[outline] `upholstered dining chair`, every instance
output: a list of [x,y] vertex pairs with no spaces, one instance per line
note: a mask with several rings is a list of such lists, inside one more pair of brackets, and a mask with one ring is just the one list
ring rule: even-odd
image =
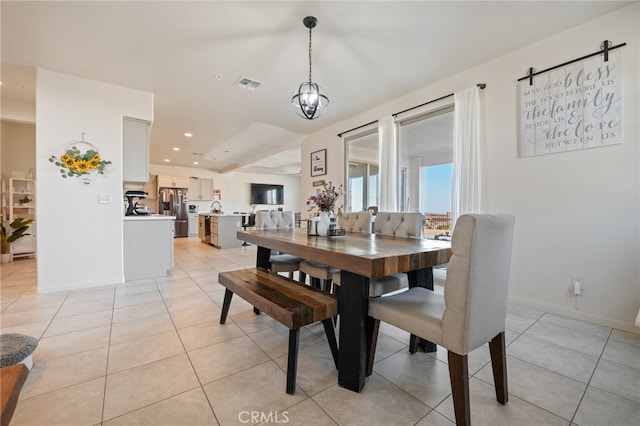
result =
[[367,376],[372,373],[379,323],[383,321],[442,346],[448,350],[448,361],[455,416],[457,425],[470,425],[468,353],[488,342],[489,346],[497,399],[502,404],[507,404],[508,398],[505,334],[508,286],[515,218],[509,215],[467,214],[460,216],[455,225],[452,240],[452,256],[449,262],[443,296],[421,287],[412,288],[404,292],[384,297],[370,299],[368,330],[369,353]]
[[[382,235],[407,237],[422,238],[424,217],[421,213],[413,212],[378,212],[375,221],[375,233]],[[369,293],[369,297],[378,297],[384,294],[403,289],[408,288],[409,284],[407,273],[398,273],[370,280]],[[340,285],[340,271],[333,273],[333,281],[335,285]]]
[[[257,211],[255,219],[255,225],[256,229],[289,229],[293,231],[295,224],[295,219],[293,211]],[[271,266],[270,271],[273,273],[288,273],[289,277],[293,279],[294,272],[299,270],[299,266],[302,259],[293,255],[278,253],[270,255],[270,260]]]
[[[312,285],[325,291],[332,292],[332,285],[336,273],[339,279],[340,270],[336,268],[320,263],[307,260],[300,261],[300,282],[305,283],[306,279],[306,274],[310,276]],[[372,215],[368,212],[344,212],[337,217],[338,226],[348,232],[366,232],[370,233],[372,220]]]

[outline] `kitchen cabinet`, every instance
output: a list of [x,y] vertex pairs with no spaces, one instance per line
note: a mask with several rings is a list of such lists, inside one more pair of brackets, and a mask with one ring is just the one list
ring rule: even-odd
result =
[[188,188],[188,177],[164,176],[160,176],[160,174],[157,178],[157,184],[158,188],[166,187],[171,188]]
[[123,181],[128,182],[147,182],[150,177],[150,131],[151,123],[147,121],[128,117],[123,117]]
[[152,200],[156,200],[158,197],[158,176],[156,175],[151,175],[149,181],[145,183],[142,190],[148,194],[147,199]]
[[189,237],[193,237],[198,236],[199,232],[198,214],[196,213],[190,213],[188,216],[188,233]]
[[[12,178],[3,180],[2,197],[2,205],[3,219],[7,228],[11,222],[18,218],[29,219],[35,219],[36,196],[35,189],[36,181],[32,179],[23,179]],[[36,249],[36,225],[33,221],[26,232],[28,234],[20,238],[11,244],[11,249],[14,257],[34,256]]]
[[241,247],[243,242],[237,239],[237,232],[241,227],[242,216],[238,215],[220,215],[212,214],[210,220],[210,244],[222,249],[222,248]]
[[189,199],[195,201],[213,201],[213,179],[194,177],[190,177],[188,189],[189,189]]
[[123,218],[124,242],[124,274],[126,282],[144,279],[167,276],[174,264],[174,218],[170,216],[156,215],[149,216],[128,216]]

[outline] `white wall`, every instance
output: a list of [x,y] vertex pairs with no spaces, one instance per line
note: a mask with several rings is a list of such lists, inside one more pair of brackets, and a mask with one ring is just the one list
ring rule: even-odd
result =
[[[128,116],[153,121],[153,94],[49,71],[38,68],[36,90],[36,156],[38,247],[37,251],[38,291],[45,292],[123,282],[122,191],[122,116]],[[97,147],[103,159],[113,161],[106,167],[104,175],[95,175],[88,186],[75,177],[63,179],[58,167],[48,161],[51,155],[58,157],[71,145],[80,141],[84,131],[86,140]],[[99,194],[111,197],[111,204],[98,204]]]
[[[225,213],[231,213],[235,211],[250,212],[253,206],[249,204],[250,198],[250,183],[257,183],[280,184],[284,185],[284,206],[278,206],[270,206],[256,205],[255,209],[274,209],[278,207],[283,207],[283,210],[292,210],[296,212],[303,212],[303,218],[306,207],[302,210],[299,201],[301,197],[300,192],[300,176],[273,175],[239,172],[218,173],[211,171],[186,167],[180,167],[151,164],[151,174],[174,176],[188,176],[214,179],[214,189],[220,189],[222,196],[221,204]],[[190,201],[189,204],[197,204],[200,212],[210,210],[211,201]]]
[[[343,149],[337,133],[480,82],[488,84],[483,93],[486,133],[484,167],[486,186],[483,211],[511,213],[517,216],[509,299],[546,310],[619,328],[638,331],[633,323],[640,306],[640,213],[639,86],[639,7],[637,3],[465,71],[403,97],[310,135],[304,142],[302,156],[307,159],[310,152],[326,147],[329,164],[327,179],[341,182],[343,170],[335,165],[343,164]],[[616,44],[627,42],[622,49],[623,131],[624,143],[620,145],[528,158],[518,158],[518,80],[529,67],[544,69],[595,51],[605,38]],[[585,294],[577,299],[567,296],[572,274],[584,275]],[[303,161],[302,192],[311,194],[313,190],[307,162]]]

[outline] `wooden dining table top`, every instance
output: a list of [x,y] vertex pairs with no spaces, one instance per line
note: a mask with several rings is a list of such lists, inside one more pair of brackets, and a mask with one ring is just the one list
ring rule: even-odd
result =
[[271,230],[249,229],[237,231],[237,238],[260,246],[321,263],[370,278],[376,278],[395,273],[413,271],[447,263],[452,254],[449,241],[444,241],[405,237],[399,237],[365,233],[348,233],[344,236],[328,237],[308,236],[305,228],[295,228],[293,229]]

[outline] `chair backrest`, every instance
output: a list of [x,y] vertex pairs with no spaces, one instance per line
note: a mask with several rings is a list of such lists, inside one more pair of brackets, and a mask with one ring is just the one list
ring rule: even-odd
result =
[[442,320],[444,346],[458,354],[464,355],[490,340],[505,329],[508,287],[515,217],[503,214],[464,214],[457,219],[453,233],[451,246],[453,254],[448,265],[444,294],[446,308]]
[[372,217],[371,213],[367,212],[343,212],[338,218],[338,223],[339,227],[347,232],[362,232],[371,233],[371,229]]
[[375,221],[375,233],[377,234],[407,237],[423,238],[423,230],[424,216],[418,212],[378,212]]
[[291,211],[258,211],[256,214],[255,223],[256,229],[293,229],[295,225],[294,213]]

